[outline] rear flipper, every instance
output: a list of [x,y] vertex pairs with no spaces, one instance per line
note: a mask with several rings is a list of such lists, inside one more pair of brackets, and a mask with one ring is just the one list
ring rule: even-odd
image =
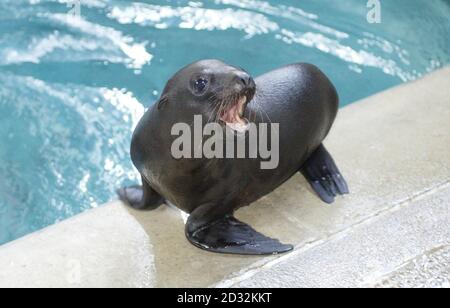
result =
[[302,173],[311,185],[314,190],[323,201],[330,204],[334,202],[335,198],[338,194],[343,195],[349,193],[348,185],[337,167],[333,159],[323,145],[320,145],[316,151],[315,151],[301,168]]
[[117,194],[119,195],[119,199],[125,203],[133,208],[140,210],[153,210],[157,208],[164,203],[164,198],[162,197],[148,185],[144,178],[142,178],[143,186],[134,186],[122,188],[117,190]]
[[186,235],[189,241],[195,246],[208,251],[219,253],[247,255],[269,255],[288,252],[292,250],[293,246],[280,243],[278,240],[269,238],[256,231],[248,225],[239,221],[231,215],[227,215],[223,217],[206,224],[199,226],[198,222],[195,218],[195,215],[191,215],[186,225]]

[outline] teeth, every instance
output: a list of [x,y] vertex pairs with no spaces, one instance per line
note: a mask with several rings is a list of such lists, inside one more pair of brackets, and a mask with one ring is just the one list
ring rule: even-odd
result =
[[243,132],[247,131],[249,126],[248,123],[244,122],[242,123],[226,123],[226,125],[232,129],[232,130],[243,133]]
[[[248,125],[247,121],[244,117],[245,106],[247,102],[247,98],[246,96],[242,96],[239,100],[237,104],[228,111],[225,111],[221,118],[227,125],[238,131],[245,131]],[[230,119],[229,116],[233,117],[233,119]]]

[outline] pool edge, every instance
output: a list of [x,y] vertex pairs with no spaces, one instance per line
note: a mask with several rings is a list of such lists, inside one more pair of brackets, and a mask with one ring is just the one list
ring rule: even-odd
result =
[[[345,174],[349,176],[353,195],[338,200],[333,208],[323,206],[304,184],[296,186],[301,179],[295,178],[271,195],[260,201],[258,210],[243,209],[238,215],[259,229],[296,245],[295,254],[265,258],[252,258],[212,255],[190,246],[184,239],[181,215],[172,209],[164,208],[150,214],[127,209],[118,202],[112,202],[6,244],[0,247],[0,287],[76,287],[103,286],[107,287],[200,286],[332,286],[336,280],[347,286],[375,285],[381,277],[387,277],[405,263],[437,247],[450,244],[450,234],[438,229],[423,245],[420,235],[414,247],[405,247],[405,251],[386,260],[389,264],[373,265],[359,270],[355,260],[346,260],[356,268],[340,268],[343,277],[327,280],[323,272],[313,272],[315,262],[305,257],[315,249],[331,247],[339,241],[352,245],[352,236],[359,235],[358,242],[371,232],[380,249],[395,242],[388,239],[377,242],[376,226],[384,226],[383,221],[405,212],[411,206],[417,206],[420,215],[429,215],[421,204],[422,200],[450,197],[448,186],[450,182],[450,163],[443,155],[450,152],[450,124],[444,121],[450,114],[450,65],[420,79],[376,94],[341,109],[335,127],[326,142]],[[309,269],[302,273],[303,279],[293,279],[275,274],[293,269],[298,259],[304,264],[310,261]],[[432,204],[442,220],[450,225],[450,217],[442,211],[441,204]],[[414,226],[404,225],[405,238],[418,231]],[[202,275],[202,270],[207,265],[210,271],[207,275]],[[297,208],[297,202],[309,206]],[[372,158],[384,158],[386,162],[377,161]],[[324,223],[331,217],[335,223]],[[402,148],[409,152],[402,157]],[[379,169],[395,168],[394,172]],[[428,228],[435,228],[431,219]],[[363,153],[362,146],[371,153]],[[314,277],[322,277],[321,283]],[[356,277],[351,281],[345,277]],[[377,262],[369,258],[367,262]],[[353,179],[360,179],[361,184]]]

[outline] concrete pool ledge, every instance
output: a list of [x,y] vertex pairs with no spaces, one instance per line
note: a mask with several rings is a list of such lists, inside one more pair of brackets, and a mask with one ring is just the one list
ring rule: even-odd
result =
[[450,287],[450,67],[446,67],[414,82],[385,91],[342,109],[326,144],[348,181],[352,193],[330,206],[324,205],[312,192],[301,176],[296,176],[276,191],[250,207],[240,210],[237,216],[264,233],[295,245],[295,251],[286,255],[266,257],[246,257],[211,254],[191,246],[184,237],[183,218],[178,211],[169,207],[163,207],[153,212],[139,212],[128,209],[117,201],[95,209],[0,247],[0,287],[289,287],[384,287],[413,286]]

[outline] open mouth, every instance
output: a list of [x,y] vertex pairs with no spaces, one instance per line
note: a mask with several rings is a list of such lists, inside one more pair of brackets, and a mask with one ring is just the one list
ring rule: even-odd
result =
[[244,114],[248,99],[246,95],[241,95],[239,99],[235,102],[230,104],[220,115],[220,120],[232,129],[239,132],[243,132],[246,131],[249,125],[249,121],[244,117]]

